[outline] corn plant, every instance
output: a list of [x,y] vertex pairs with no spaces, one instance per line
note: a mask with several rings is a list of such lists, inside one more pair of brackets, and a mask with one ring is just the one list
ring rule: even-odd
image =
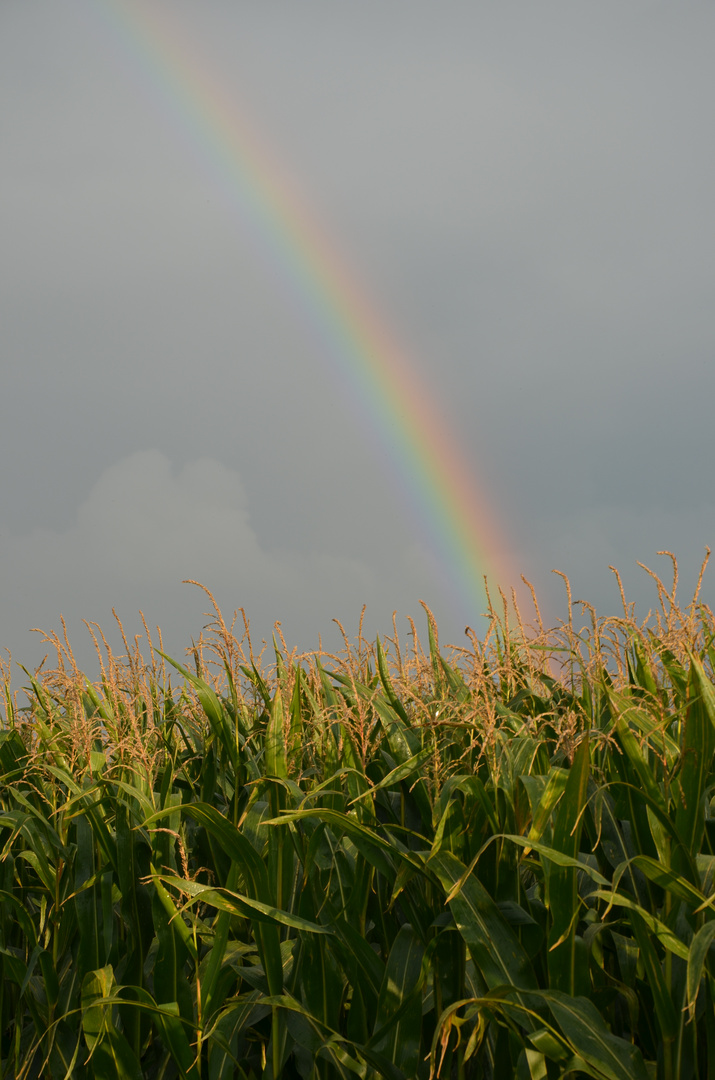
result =
[[152,645],[146,660],[135,643],[116,657],[95,627],[102,677],[92,684],[78,670],[67,642],[54,638],[58,666],[26,675],[22,693],[5,680],[5,716],[0,747],[0,1076],[18,1078],[179,1078],[183,1080],[489,1078],[705,1079],[715,1075],[715,818],[713,811],[715,736],[715,617],[696,597],[685,610],[658,577],[659,609],[641,625],[624,600],[624,616],[577,625],[569,595],[568,621],[550,631],[524,628],[520,615],[491,613],[488,633],[462,649],[442,651],[430,612],[424,649],[413,625],[408,648],[397,637],[349,643],[342,654],[297,656],[280,637],[273,653],[254,654],[247,622],[240,640],[215,607],[213,625],[180,663]]

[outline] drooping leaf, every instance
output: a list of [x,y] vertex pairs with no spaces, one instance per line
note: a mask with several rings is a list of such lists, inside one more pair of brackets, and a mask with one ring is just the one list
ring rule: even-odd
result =
[[610,1080],[648,1080],[648,1074],[640,1051],[626,1040],[612,1034],[594,1004],[587,998],[575,997],[553,990],[542,995],[560,1028],[576,1055],[596,1070],[595,1075],[606,1077]]

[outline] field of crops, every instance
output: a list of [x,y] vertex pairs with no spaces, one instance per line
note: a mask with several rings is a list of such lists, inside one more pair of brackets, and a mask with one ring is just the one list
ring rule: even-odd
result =
[[442,649],[428,610],[423,633],[368,642],[360,634],[338,655],[295,656],[282,640],[256,656],[245,621],[226,627],[219,610],[181,664],[164,656],[158,633],[132,643],[117,657],[94,626],[103,676],[91,683],[77,670],[68,641],[57,638],[40,672],[7,676],[0,746],[0,1076],[4,1078],[175,1078],[186,1080],[473,1078],[533,1080],[585,1076],[618,1080],[715,1078],[715,615],[697,599],[680,608],[673,586],[653,580],[660,600],[652,616],[640,623],[624,598],[621,618],[598,619],[588,605],[570,604],[564,624],[549,631],[499,600],[486,634],[467,636],[465,649]]

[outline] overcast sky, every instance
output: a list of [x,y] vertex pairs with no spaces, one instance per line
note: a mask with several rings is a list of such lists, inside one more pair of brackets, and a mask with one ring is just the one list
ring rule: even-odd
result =
[[[630,597],[644,616],[656,597],[637,560],[669,573],[656,551],[670,548],[681,560],[683,600],[691,593],[706,545],[715,546],[714,454],[715,348],[715,148],[712,134],[714,9],[710,0],[507,0],[238,2],[234,0],[141,0],[195,44],[197,60],[251,121],[405,349],[488,499],[489,512],[508,539],[518,568],[534,583],[551,622],[566,615],[558,567],[603,615],[620,609],[610,564],[620,567]],[[140,607],[177,654],[202,630],[206,600],[184,578],[199,579],[212,589],[227,614],[244,605],[260,638],[278,618],[291,645],[334,644],[334,616],[353,634],[364,602],[369,633],[389,631],[392,611],[419,616],[419,598],[433,606],[445,639],[460,643],[465,620],[426,522],[403,495],[366,414],[351,397],[333,356],[316,342],[212,173],[95,0],[0,0],[0,443],[0,644],[29,666],[43,654],[29,627],[57,628],[63,613],[82,662],[90,663],[82,617],[109,626],[113,605],[134,633]],[[715,599],[715,566],[703,594]]]

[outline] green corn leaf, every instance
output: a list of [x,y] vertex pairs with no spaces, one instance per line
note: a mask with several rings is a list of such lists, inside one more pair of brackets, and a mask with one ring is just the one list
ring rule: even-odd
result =
[[111,1006],[116,1000],[112,993],[116,988],[112,966],[86,973],[82,983],[82,1025],[86,1043],[90,1051],[94,1074],[97,1080],[142,1080],[140,1064],[124,1036],[117,1031],[112,1021]]
[[611,929],[611,937],[615,946],[622,980],[625,985],[632,989],[635,984],[638,970],[639,948],[637,943],[632,937],[621,934]]
[[239,996],[221,1010],[214,1023],[205,1033],[209,1049],[209,1080],[233,1080],[237,1063],[235,1053],[238,1036],[246,1029],[259,1022],[271,1013],[271,1007],[265,1004],[263,997],[258,991],[253,990]]
[[517,1074],[519,1077],[523,1076],[525,1080],[548,1080],[548,1068],[545,1055],[536,1050],[525,1048],[522,1052],[524,1064],[520,1073],[519,1069],[522,1059],[521,1054],[517,1068]]
[[[13,838],[20,834],[29,846],[17,852],[17,857],[32,866],[39,880],[51,896],[53,894],[55,882],[55,871],[47,855],[44,842],[47,836],[46,830],[28,815],[20,812],[14,812],[0,816],[0,827],[10,827],[13,831]],[[8,840],[6,849],[12,841]]]
[[[241,875],[254,896],[267,900],[268,882],[266,867],[252,845],[242,833],[214,807],[200,802],[182,804],[181,814],[189,817],[205,828],[218,842],[228,857],[238,864]],[[170,807],[160,811],[148,818],[145,824],[150,826],[174,813],[174,808]]]
[[35,872],[37,879],[45,888],[49,892],[53,883],[52,881],[51,870],[46,858],[38,856],[37,852],[33,850],[22,849],[17,852],[16,857],[16,866],[21,862],[30,866]]
[[299,665],[295,670],[295,679],[289,714],[289,726],[287,746],[290,767],[294,774],[300,772],[303,754],[303,747],[302,743],[303,731],[302,675]]
[[593,1075],[614,1080],[648,1080],[648,1074],[640,1051],[627,1041],[611,1033],[598,1010],[588,998],[572,997],[567,994],[552,990],[541,995],[548,1005],[563,1034],[576,1054],[594,1070]]
[[374,693],[368,688],[357,684],[358,692],[367,700],[371,701],[387,738],[391,755],[399,765],[406,762],[421,749],[419,739],[402,720],[400,716],[382,696]]
[[[403,710],[396,710],[380,693],[376,694],[372,688],[347,680],[340,679],[340,681],[349,682],[350,689],[354,689],[364,700],[370,703],[378,717],[388,742],[390,753],[398,765],[405,763],[422,749],[418,737],[403,720],[401,714]],[[412,794],[426,828],[431,824],[432,812],[428,794],[423,782],[419,780],[413,789]]]
[[101,958],[105,964],[109,963],[114,937],[113,898],[113,883],[114,875],[111,867],[102,873],[100,881],[102,936],[103,957]]
[[683,845],[679,834],[666,809],[652,800],[648,794],[637,786],[618,781],[611,781],[611,787],[615,790],[620,789],[626,791],[629,801],[631,814],[630,822],[634,827],[635,841],[644,840],[638,829],[638,810],[644,805],[646,809],[648,827],[650,831],[645,843],[638,844],[641,849],[637,854],[648,854],[642,849],[648,847],[652,851],[656,851],[662,863],[668,867],[671,860],[671,853],[677,853],[679,863],[678,872],[689,879],[691,884],[697,889],[700,883],[696,860]]
[[263,699],[264,704],[267,709],[270,705],[272,695],[268,685],[253,661],[251,667],[241,666],[241,670],[259,691]]
[[[198,955],[194,941],[190,931],[182,919],[169,894],[162,884],[158,872],[152,863],[150,869],[156,896],[168,917],[169,923],[173,930],[179,937],[183,945],[194,961],[198,962]],[[169,977],[175,986],[175,981],[171,975]]]
[[376,651],[379,676],[389,702],[392,708],[405,725],[409,723],[407,714],[402,703],[398,697],[392,685],[385,654],[379,635],[376,639]]
[[528,957],[515,933],[504,918],[496,904],[475,876],[471,875],[465,877],[466,867],[450,853],[443,851],[429,858],[426,865],[437,877],[446,893],[450,893],[461,880],[461,887],[451,900],[449,905],[460,933],[464,939],[476,966],[490,989],[507,985],[526,991],[537,988],[537,981]]
[[465,803],[470,799],[477,802],[484,814],[493,832],[497,833],[501,832],[496,804],[497,799],[492,802],[481,778],[476,777],[466,777],[459,785],[465,794]]
[[[349,799],[348,805],[356,807],[356,813],[360,823],[367,825],[375,822],[374,809],[371,801],[366,801],[364,797],[371,794],[374,789],[366,777],[362,763],[357,753],[349,731],[346,726],[342,725],[341,737],[342,741],[342,773],[345,777]],[[321,785],[316,785],[314,791],[318,791]]]
[[326,1053],[335,1064],[341,1063],[362,1078],[366,1076],[363,1062],[373,1066],[378,1076],[383,1077],[387,1080],[406,1080],[404,1073],[396,1067],[383,1055],[371,1048],[369,1044],[354,1047],[355,1057],[340,1050],[340,1044],[348,1042],[337,1032],[327,1031],[298,1000],[288,994],[265,996],[261,1001],[273,1009],[279,1009],[297,1014],[307,1020],[307,1025],[303,1026],[303,1032],[309,1032],[306,1042],[310,1049],[320,1046],[318,1053],[323,1057]]
[[410,779],[432,755],[433,751],[427,747],[394,768],[380,781],[359,795],[351,801],[351,805],[359,799],[373,794],[380,790],[388,788]]
[[353,987],[359,986],[364,994],[374,999],[376,1005],[384,977],[385,970],[384,963],[355,927],[345,919],[338,917],[333,920],[333,927],[336,935],[344,950],[344,966],[348,971],[352,970]]
[[[194,803],[182,805],[182,812],[205,827],[221,846],[230,859],[236,862],[251,898],[270,908],[271,899],[266,868],[248,839],[213,807],[205,804]],[[271,993],[277,987],[280,991],[284,985],[278,933],[274,922],[264,922],[257,926],[257,940]],[[149,825],[167,816],[166,810],[153,815],[145,824]]]
[[688,682],[688,705],[684,722],[684,734],[682,739],[681,760],[682,765],[679,776],[679,795],[676,799],[675,825],[683,846],[692,859],[699,853],[705,826],[704,804],[706,791],[712,783],[712,763],[715,750],[715,693],[698,660],[692,656]]
[[433,855],[443,849],[450,851],[458,857],[462,854],[464,846],[464,837],[465,827],[464,814],[460,802],[453,797],[447,804],[437,826],[434,837],[430,854]]
[[636,639],[633,644],[633,654],[636,662],[634,671],[631,667],[629,655],[629,670],[631,670],[633,681],[636,685],[642,687],[654,700],[660,691],[652,668],[647,655],[642,647]]
[[154,993],[157,1002],[162,1006],[174,1002],[181,1002],[181,1014],[188,1019],[192,1016],[193,1008],[189,983],[183,970],[185,960],[190,954],[177,928],[180,925],[185,926],[180,916],[171,919],[156,889],[153,901],[153,920],[158,941],[158,946],[152,970]]
[[142,1080],[141,1066],[125,1038],[114,1027],[106,1032],[105,1036],[94,1052],[91,1059],[93,1074],[96,1080]]
[[154,1023],[178,1070],[182,1080],[197,1080],[200,1074],[195,1056],[191,1049],[185,1028],[180,1019],[180,1011],[177,1002],[164,1003],[161,1009],[157,1009],[153,1014]]
[[142,957],[148,946],[152,937],[150,921],[150,899],[140,880],[142,875],[140,870],[137,837],[129,822],[128,807],[123,803],[118,803],[116,809],[116,840],[119,884],[122,898],[122,911],[131,931],[137,949]]
[[[547,892],[547,903],[551,916],[547,958],[550,988],[573,995],[590,991],[587,958],[576,936],[577,917],[580,901],[578,896],[576,867],[559,865],[552,860],[547,859],[542,862]],[[559,803],[553,828],[552,847],[574,860],[578,854],[586,804],[590,764],[589,741],[585,737],[577,748],[565,787],[562,799]]]
[[471,692],[458,668],[448,663],[440,653],[440,665],[447,682],[451,698],[461,704],[465,704],[471,700]]
[[643,921],[651,932],[666,949],[682,959],[687,960],[688,956],[688,948],[668,926],[651,913],[628,897],[613,891],[603,890],[596,890],[590,895],[594,899],[602,899],[610,905],[624,908],[631,912],[635,912]]
[[267,777],[279,777],[287,780],[288,775],[285,746],[284,718],[281,694],[280,689],[276,687],[276,691],[271,703],[265,738],[265,768]]
[[18,987],[24,987],[27,970],[27,965],[16,955],[0,944],[0,955],[3,958],[4,976],[16,983]]
[[115,718],[112,710],[104,699],[100,696],[95,687],[88,679],[85,679],[85,692],[84,694],[86,710],[89,716],[93,710],[108,724],[114,725]]
[[314,808],[316,809],[284,812],[280,817],[264,821],[266,825],[283,826],[295,821],[310,819],[321,820],[335,828],[339,833],[348,835],[357,848],[372,865],[390,881],[394,880],[395,870],[392,855],[400,855],[404,858],[410,858],[406,854],[399,852],[395,845],[362,824],[355,817],[327,808]]
[[648,879],[669,892],[677,899],[698,908],[708,902],[700,890],[695,888],[683,877],[656,860],[646,855],[636,855],[614,870],[613,885],[617,887],[623,873],[630,867],[640,870]]
[[598,787],[594,783],[594,791],[590,792],[589,805],[595,832],[599,839],[599,850],[613,869],[625,866],[625,880],[634,898],[642,904],[646,902],[644,883],[635,872],[629,860],[634,853],[626,843],[621,826],[616,816],[613,798],[609,790]]
[[[670,988],[667,984],[656,948],[652,941],[653,933],[650,916],[646,913],[634,909],[635,905],[629,910],[629,916],[638,945],[639,952],[655,1006],[662,1038],[670,1043],[676,1038],[680,1023],[671,994]],[[662,946],[669,947],[663,935],[656,932]],[[685,947],[685,955],[676,953],[684,959],[688,958],[689,950]]]
[[429,648],[433,674],[434,684],[434,690],[436,697],[441,699],[443,697],[442,678],[442,670],[441,657],[439,651],[435,625],[427,610],[423,602],[427,615]]
[[541,1056],[554,1062],[565,1063],[570,1057],[569,1047],[565,1043],[557,1034],[555,1030],[549,1026],[537,1030],[529,1034],[529,1041],[541,1052]]
[[[294,863],[295,853],[291,835],[296,829],[272,831],[268,845],[266,865],[268,873],[271,902],[281,909],[290,906],[289,894],[294,876]],[[278,779],[266,776],[266,782],[271,814],[276,818],[285,807],[290,790],[288,786],[291,782],[287,779]],[[297,788],[297,799],[302,799],[302,791]]]
[[701,702],[704,711],[711,725],[715,730],[715,687],[706,674],[701,662],[696,655],[691,654],[691,669],[693,697]]
[[[319,657],[316,656],[316,668],[318,672],[320,680],[320,685],[325,705],[331,712],[331,719],[338,719],[336,714],[339,707],[339,695],[331,682],[330,676],[321,663]],[[314,714],[318,715],[321,711],[316,701],[317,708],[314,706]]]
[[223,748],[236,771],[239,769],[239,730],[232,731],[225,711],[215,691],[206,682],[170,657],[159,650],[154,650],[170,663],[195,689],[200,703],[208,719],[212,730],[219,743]]
[[58,779],[60,783],[75,793],[76,798],[70,801],[67,808],[77,805],[82,811],[89,822],[93,831],[103,859],[117,872],[117,864],[116,845],[104,816],[102,802],[96,800],[97,787],[80,789],[65,771],[48,764],[46,769]]
[[[121,1009],[129,1004],[149,1015],[169,1054],[182,1080],[198,1080],[198,1064],[190,1046],[185,1024],[181,1021],[178,1003],[171,1002],[158,1006],[152,996],[140,986],[117,986],[113,978],[112,969],[109,967],[91,974],[99,978],[94,985],[86,978],[82,988],[83,1020],[88,1046],[93,1036],[86,1032],[98,1018],[91,1019],[92,1003],[96,1012],[101,1007],[101,1027],[99,1038],[91,1048],[95,1074],[99,1076],[135,1078],[133,1070],[138,1058],[131,1050],[127,1041],[116,1029],[112,1020],[112,1008],[119,1004]],[[92,1000],[92,993],[97,991],[97,982],[102,992]]]
[[[379,995],[377,1015],[375,1021],[376,1033],[390,1027],[386,1033],[371,1040],[370,1045],[374,1051],[384,1056],[407,1076],[415,1075],[419,1054],[421,1018],[421,997],[414,993],[421,975],[424,952],[424,947],[409,924],[404,924],[399,930],[388,956],[383,983]],[[402,1010],[395,1024],[390,1021],[397,1016],[398,1010]]]
[[[116,808],[116,844],[122,915],[130,931],[126,945],[126,953],[122,977],[128,983],[142,986],[144,961],[154,935],[152,918],[151,899],[145,885],[141,884],[142,873],[141,864],[148,865],[148,847],[139,843],[138,834],[130,827],[128,806],[121,801]],[[141,1019],[139,1009],[129,1002],[121,1010],[124,1032],[135,1054],[140,1056],[141,1038]]]
[[141,823],[142,818],[137,809],[142,811],[145,819],[153,815],[157,808],[149,797],[143,792],[138,784],[134,785],[127,783],[119,778],[113,778],[111,782],[112,787],[125,793],[128,797],[124,804],[127,814],[132,816],[137,823]]
[[[644,914],[631,910],[629,917],[639,948],[640,957],[651,992],[661,1036],[663,1040],[672,1043],[676,1038],[680,1026],[680,1022],[663,969],[654,944],[649,921]],[[666,943],[661,937],[661,945]]]
[[241,698],[238,693],[232,669],[226,658],[224,656],[224,668],[231,701],[233,706],[233,717],[240,731],[242,741],[245,744],[249,736],[248,722],[250,722],[250,714],[245,703]]
[[302,1000],[314,1017],[323,1025],[333,1030],[338,1029],[343,988],[343,981],[339,969],[324,937],[309,933],[302,933],[301,938],[300,965],[298,977]]
[[89,823],[84,816],[80,816],[76,821],[77,841],[77,853],[75,863],[75,902],[79,932],[79,948],[77,956],[77,965],[80,978],[98,968],[99,958],[98,952],[100,937],[97,904],[94,885],[84,886],[95,876],[95,864],[94,837]]
[[185,907],[200,901],[216,908],[244,918],[250,918],[270,926],[280,925],[318,935],[332,935],[334,932],[332,928],[311,921],[255,899],[226,889],[221,889],[176,877],[164,876],[163,881],[190,894],[190,898]]
[[20,988],[20,997],[24,995],[35,969],[35,967],[40,955],[43,951],[42,946],[38,944],[34,949],[28,960],[23,979]]
[[619,714],[614,707],[616,718],[616,730],[619,741],[636,775],[638,784],[647,794],[652,802],[667,814],[667,807],[659,786],[651,771],[650,766],[643,756],[637,741],[628,723],[627,714]]
[[[43,836],[49,845],[59,852],[66,854],[63,845],[57,832],[43,814],[26,796],[18,787],[12,787],[8,789],[8,794],[14,802],[20,805],[26,813],[28,820],[32,818],[36,827],[39,831],[38,835]],[[33,835],[29,832],[28,838]]]
[[364,1080],[367,1072],[365,1065],[359,1057],[350,1055],[343,1047],[337,1039],[331,1039],[319,1050],[319,1056],[331,1063],[340,1077],[350,1080],[351,1074]]
[[521,776],[520,781],[525,788],[532,806],[532,822],[529,834],[529,840],[540,840],[556,806],[564,792],[570,773],[565,769],[554,767],[549,773],[543,790],[539,793],[542,777],[533,777]]
[[710,921],[700,928],[694,936],[691,942],[688,956],[686,982],[687,992],[687,1005],[690,1021],[694,1018],[697,999],[709,951],[715,940],[715,921]]
[[[202,1015],[205,1023],[211,1016],[214,1009],[214,997],[221,968],[223,963],[227,945],[231,919],[233,911],[219,908],[219,914],[213,924],[213,939],[210,953],[201,980],[201,997]],[[234,864],[230,868],[227,880],[227,892],[232,893],[235,888],[238,875],[238,867]],[[171,879],[174,884],[177,879]]]
[[508,840],[525,849],[527,853],[531,850],[535,851],[550,862],[562,867],[571,869],[585,874],[597,883],[607,888],[611,885],[611,882],[592,866],[585,862],[581,861],[577,858],[566,854],[546,844],[531,840],[515,834],[501,834],[502,838]]
[[23,774],[29,758],[27,750],[19,733],[15,728],[8,731],[0,731],[0,777],[4,784],[9,784]]
[[[639,952],[651,994],[660,1031],[663,1040],[670,1043],[676,1039],[680,1026],[680,1021],[653,940],[653,936],[659,938],[661,944],[668,948],[668,942],[662,933],[658,933],[659,927],[652,926],[653,916],[642,910],[637,910],[636,905],[629,905],[629,919],[638,943]],[[685,952],[680,954],[673,948],[674,952],[686,960],[690,951],[683,947]]]
[[8,905],[12,910],[12,917],[17,923],[25,936],[27,942],[33,950],[37,945],[37,936],[35,927],[26,907],[15,895],[5,890],[0,890],[0,905]]

